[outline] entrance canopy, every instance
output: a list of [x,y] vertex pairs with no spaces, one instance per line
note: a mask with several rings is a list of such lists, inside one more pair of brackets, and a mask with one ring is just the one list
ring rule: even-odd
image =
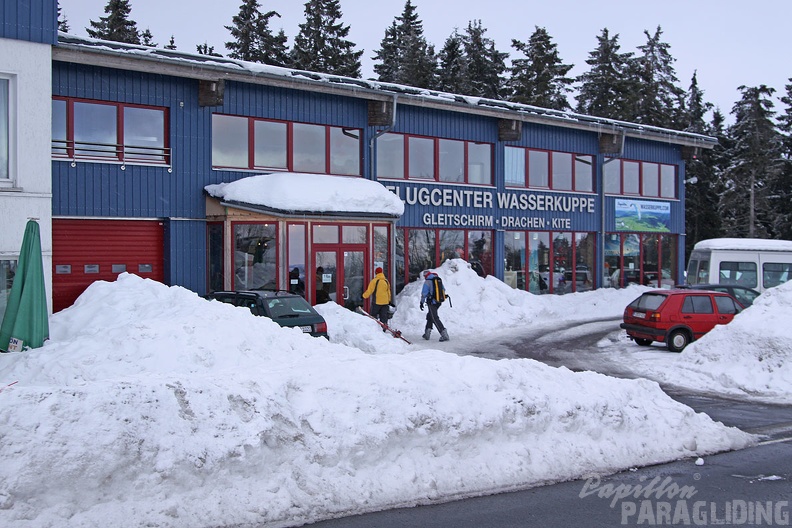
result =
[[400,198],[377,182],[357,177],[335,176],[330,175],[286,172],[279,172],[248,177],[233,182],[209,185],[204,188],[209,195],[227,203],[245,204],[269,211],[290,214],[317,214],[383,216],[397,219],[404,213],[404,205]]

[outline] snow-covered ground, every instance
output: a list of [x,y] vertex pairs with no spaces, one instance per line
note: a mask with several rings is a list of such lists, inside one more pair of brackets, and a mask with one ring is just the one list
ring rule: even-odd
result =
[[[413,345],[384,334],[373,321],[332,304],[319,306],[328,323],[331,340],[312,338],[226,304],[206,301],[190,291],[123,274],[114,283],[95,282],[72,307],[51,317],[51,339],[39,350],[0,355],[0,527],[139,527],[295,526],[327,517],[520,488],[745,447],[757,440],[670,399],[654,381],[617,379],[589,372],[576,373],[525,359],[494,360],[453,353],[455,346],[477,340],[483,350],[492,336],[524,326],[615,317],[644,289],[606,290],[560,296],[536,296],[512,289],[493,277],[479,278],[463,260],[452,260],[438,268],[454,303],[440,309],[452,341],[420,340],[425,314],[418,309],[420,283],[409,284],[396,300],[399,308],[393,323]],[[678,355],[659,348],[634,350],[648,376],[706,390],[790,402],[792,380],[782,367],[792,357],[792,325],[783,325],[792,313],[792,283],[764,293],[754,306]],[[631,343],[604,344],[618,357]]]

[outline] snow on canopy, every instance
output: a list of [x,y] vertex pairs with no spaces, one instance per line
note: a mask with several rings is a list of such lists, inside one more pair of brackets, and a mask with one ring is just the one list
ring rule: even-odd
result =
[[233,182],[209,185],[204,188],[211,196],[226,201],[260,206],[283,211],[364,213],[383,214],[398,217],[404,213],[404,204],[395,194],[388,190],[380,183],[358,177],[334,176],[329,175],[288,172],[250,176]]

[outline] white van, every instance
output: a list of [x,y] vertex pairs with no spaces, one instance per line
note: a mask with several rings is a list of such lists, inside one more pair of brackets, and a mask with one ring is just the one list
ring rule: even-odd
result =
[[687,268],[686,283],[691,285],[698,284],[738,284],[761,292],[792,279],[792,241],[759,239],[718,238],[701,241],[695,244],[690,256]]

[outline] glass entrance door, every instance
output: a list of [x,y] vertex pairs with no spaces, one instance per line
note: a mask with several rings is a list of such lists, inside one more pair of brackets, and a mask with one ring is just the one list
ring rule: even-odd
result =
[[366,250],[347,250],[340,248],[329,250],[322,250],[314,251],[314,262],[316,271],[315,288],[313,303],[318,304],[333,301],[353,311],[364,304],[362,296],[366,286],[365,281]]

